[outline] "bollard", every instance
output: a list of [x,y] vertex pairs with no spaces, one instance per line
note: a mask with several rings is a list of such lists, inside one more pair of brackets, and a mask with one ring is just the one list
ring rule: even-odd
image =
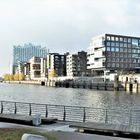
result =
[[39,114],[35,114],[37,115],[33,116],[33,125],[35,126],[39,126],[41,123],[41,115]]
[[44,137],[39,135],[29,134],[25,133],[25,135],[24,133],[21,139],[22,140],[48,140],[48,139]]

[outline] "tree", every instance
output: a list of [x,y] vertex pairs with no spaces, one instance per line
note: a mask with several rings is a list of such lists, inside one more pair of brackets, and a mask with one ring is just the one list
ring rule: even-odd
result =
[[10,81],[10,74],[6,74],[2,77],[4,77],[4,81]]
[[57,77],[57,74],[55,69],[52,69],[49,73],[49,78],[52,78]]
[[17,81],[21,81],[25,79],[25,77],[23,73],[18,74],[18,73],[14,75],[14,80]]
[[14,75],[12,73],[10,76],[10,81],[13,81],[14,79]]

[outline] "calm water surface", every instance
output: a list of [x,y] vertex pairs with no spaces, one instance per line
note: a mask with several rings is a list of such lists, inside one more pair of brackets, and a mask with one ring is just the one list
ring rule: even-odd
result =
[[33,85],[12,84],[5,84],[1,83],[0,86],[0,100],[10,101],[29,102],[37,103],[52,104],[64,105],[77,106],[82,106],[100,108],[123,108],[136,107],[136,108],[140,107],[140,94],[132,94],[121,91],[120,92],[106,91],[100,91],[85,89],[62,88],[52,88],[43,86]]

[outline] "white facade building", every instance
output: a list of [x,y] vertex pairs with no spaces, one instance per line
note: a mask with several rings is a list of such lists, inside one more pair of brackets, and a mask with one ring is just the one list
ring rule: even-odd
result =
[[90,47],[88,48],[87,55],[88,62],[87,63],[87,69],[96,69],[101,70],[99,69],[103,70],[105,67],[105,62],[104,64],[105,60],[105,53],[104,55],[105,49],[104,43],[105,39],[105,36],[103,35],[99,35],[101,36],[93,37],[90,43]]
[[47,64],[46,66],[47,62],[46,58],[34,57],[33,56],[30,60],[30,79],[33,80],[46,80],[47,76]]

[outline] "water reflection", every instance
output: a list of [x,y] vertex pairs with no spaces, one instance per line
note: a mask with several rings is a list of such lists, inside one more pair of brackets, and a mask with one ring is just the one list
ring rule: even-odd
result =
[[133,94],[122,91],[118,92],[110,91],[98,91],[86,89],[82,89],[62,88],[51,88],[34,85],[24,85],[18,84],[20,85],[10,84],[0,84],[0,99],[2,100],[11,101],[30,102],[38,103],[51,104],[65,105],[76,106],[82,106],[100,108],[124,108],[126,109],[130,107],[134,107],[138,108],[140,105],[140,94],[136,93]]

